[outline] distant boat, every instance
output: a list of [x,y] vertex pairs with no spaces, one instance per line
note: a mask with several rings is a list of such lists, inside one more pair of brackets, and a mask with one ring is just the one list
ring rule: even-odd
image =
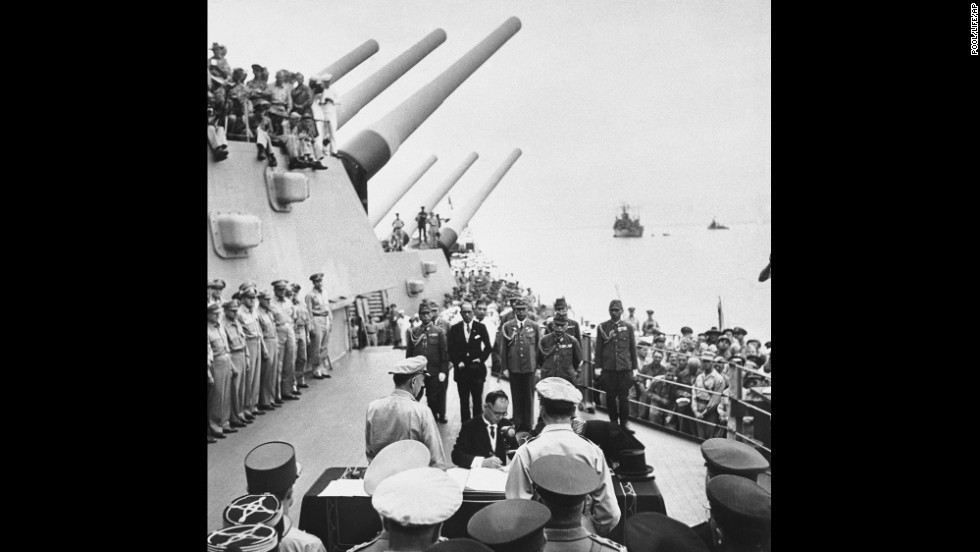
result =
[[664,237],[668,237],[671,235],[668,233],[664,233],[663,235]]
[[642,237],[644,228],[640,223],[639,217],[631,218],[628,211],[628,205],[623,205],[621,216],[614,221],[614,237]]
[[723,230],[730,229],[726,226],[718,224],[714,218],[713,218],[712,222],[707,229],[712,230]]

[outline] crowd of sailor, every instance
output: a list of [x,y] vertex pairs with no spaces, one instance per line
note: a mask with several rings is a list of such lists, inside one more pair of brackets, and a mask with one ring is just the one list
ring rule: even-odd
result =
[[228,139],[256,143],[258,160],[267,162],[271,168],[279,165],[274,151],[279,148],[287,157],[289,170],[309,168],[316,170],[326,169],[325,155],[336,155],[337,106],[339,102],[334,91],[330,88],[331,74],[320,74],[311,78],[307,85],[303,73],[282,69],[275,73],[275,82],[269,83],[269,69],[259,64],[251,64],[253,78],[246,82],[247,74],[244,68],[232,68],[226,58],[227,47],[214,42],[208,68],[208,139],[215,161],[219,162],[229,158]]

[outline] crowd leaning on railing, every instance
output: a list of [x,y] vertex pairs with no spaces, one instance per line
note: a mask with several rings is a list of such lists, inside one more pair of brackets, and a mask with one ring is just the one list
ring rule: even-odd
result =
[[256,143],[258,161],[267,161],[268,167],[276,167],[278,163],[275,153],[277,149],[287,157],[289,170],[303,169],[326,170],[325,155],[336,156],[337,96],[330,86],[332,74],[321,74],[311,78],[306,85],[303,73],[282,69],[276,72],[274,83],[269,82],[269,69],[258,64],[251,64],[253,78],[246,82],[247,74],[243,68],[232,69],[226,58],[227,48],[215,42],[211,48],[213,55],[208,62],[208,140],[216,162],[229,158],[228,140]]

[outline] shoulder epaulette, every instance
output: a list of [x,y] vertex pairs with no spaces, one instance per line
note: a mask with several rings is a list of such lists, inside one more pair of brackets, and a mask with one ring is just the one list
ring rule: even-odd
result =
[[619,551],[626,551],[627,549],[625,546],[618,543],[609,539],[593,534],[591,534],[589,538],[595,542],[603,546]]
[[380,538],[380,532],[375,538],[370,541],[360,544],[347,550],[349,552],[353,552],[365,549],[370,546],[376,543]]

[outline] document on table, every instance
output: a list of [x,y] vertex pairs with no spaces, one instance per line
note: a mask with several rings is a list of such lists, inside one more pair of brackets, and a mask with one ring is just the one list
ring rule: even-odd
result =
[[465,488],[469,490],[478,491],[504,492],[509,472],[498,469],[486,468],[479,467],[471,469]]
[[447,474],[453,479],[454,479],[461,489],[465,489],[467,480],[470,474],[470,470],[456,467],[454,467],[447,470]]
[[330,482],[327,486],[318,496],[324,497],[329,496],[354,497],[369,497],[364,490],[364,479],[338,479]]

